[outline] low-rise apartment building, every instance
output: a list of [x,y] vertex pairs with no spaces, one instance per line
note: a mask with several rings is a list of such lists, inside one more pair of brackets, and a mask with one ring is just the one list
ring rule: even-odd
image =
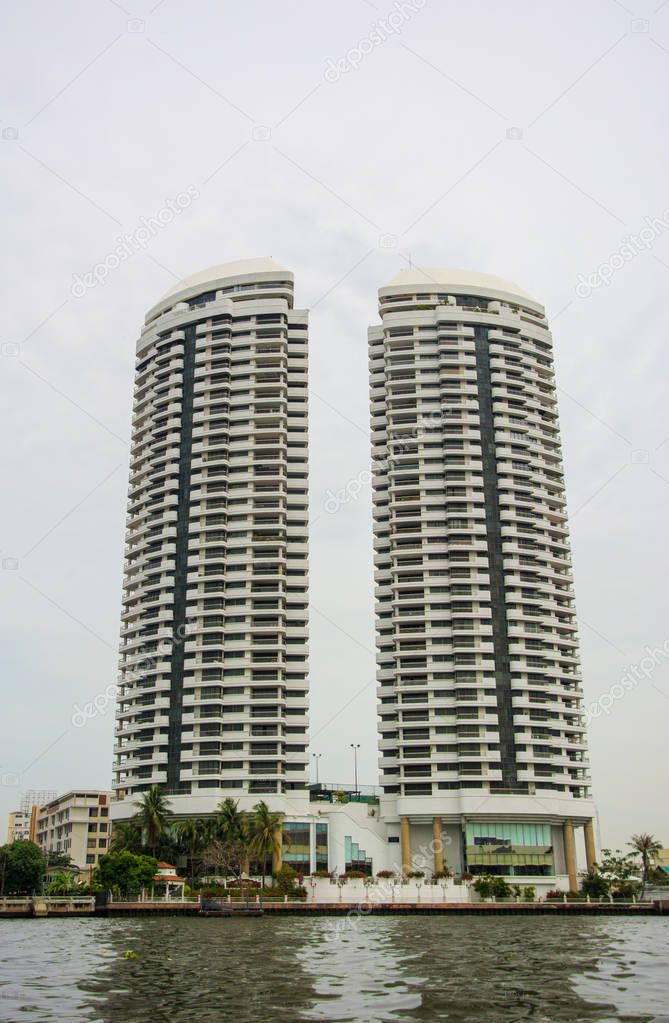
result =
[[99,856],[107,852],[110,838],[109,804],[112,793],[108,791],[79,791],[73,790],[60,796],[41,807],[38,813],[37,842],[45,854],[59,852],[69,855],[76,866],[82,871],[88,870],[97,864]]
[[22,840],[26,840],[30,838],[30,823],[31,815],[21,810],[10,811],[8,819],[7,844],[11,844],[16,841]]

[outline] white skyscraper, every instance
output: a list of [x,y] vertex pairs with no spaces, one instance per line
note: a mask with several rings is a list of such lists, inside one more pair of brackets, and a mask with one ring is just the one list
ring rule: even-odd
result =
[[[237,261],[192,275],[170,290],[148,313],[137,347],[116,736],[114,790],[131,815],[134,797],[155,783],[163,787],[175,812],[208,813],[227,795],[239,800],[243,810],[263,798],[278,812],[308,785],[308,692],[307,669],[308,583],[307,312],[293,308],[293,274],[267,258]],[[126,816],[123,805],[117,804],[113,817]]]
[[584,826],[587,861],[593,863],[595,849],[568,528],[551,340],[543,307],[515,285],[488,275],[446,269],[404,270],[379,291],[381,325],[369,329],[374,488],[374,520],[382,811],[387,821],[399,819],[403,865],[408,868],[417,848],[431,848],[437,869],[446,861],[455,869],[525,876],[568,874],[573,888],[576,883],[574,826]]

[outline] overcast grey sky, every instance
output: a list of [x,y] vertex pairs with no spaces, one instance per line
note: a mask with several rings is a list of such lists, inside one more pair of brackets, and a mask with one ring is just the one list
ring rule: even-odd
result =
[[[667,0],[507,1],[284,0],[282,4],[171,0],[96,0],[50,3],[3,4],[1,134],[5,293],[0,341],[3,500],[0,539],[3,653],[0,752],[0,824],[26,788],[108,787],[114,714],[111,703],[81,728],[72,724],[73,713],[115,681],[135,338],[146,310],[181,277],[209,265],[247,256],[270,255],[295,271],[297,303],[311,309],[311,730],[324,781],[352,779],[350,741],[361,742],[361,783],[377,782],[370,486],[333,515],[327,497],[367,473],[369,463],[366,326],[376,320],[376,288],[412,260],[416,264],[474,268],[510,278],[546,304],[554,331],[587,705],[604,695],[608,710],[591,721],[591,759],[604,844],[622,844],[633,831],[652,830],[669,846],[666,737],[669,718],[669,622],[667,588],[667,515],[669,504],[666,298],[669,281],[669,221],[647,223],[669,211],[666,104],[669,81],[669,4]],[[111,255],[123,235],[131,235],[136,252],[93,287],[71,286]],[[151,221],[188,187],[198,196],[160,228]],[[647,675],[621,693],[620,678],[644,659]],[[668,644],[650,660],[645,651]]]

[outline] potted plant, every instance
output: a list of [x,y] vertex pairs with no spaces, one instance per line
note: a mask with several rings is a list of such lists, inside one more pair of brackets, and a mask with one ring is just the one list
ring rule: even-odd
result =
[[431,879],[432,884],[438,883],[442,881],[450,879],[453,875],[452,871],[448,868],[444,868],[443,870],[433,872]]

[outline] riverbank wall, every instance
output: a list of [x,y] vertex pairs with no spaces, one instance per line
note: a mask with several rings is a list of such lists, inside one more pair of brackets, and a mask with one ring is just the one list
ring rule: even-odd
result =
[[[631,903],[565,902],[550,900],[531,903],[513,902],[419,902],[413,903],[371,902],[266,902],[262,904],[223,904],[217,916],[284,915],[307,917],[323,916],[420,915],[490,915],[631,916],[635,917],[646,916],[669,915],[669,900]],[[0,900],[0,919],[47,917],[114,917],[191,917],[203,915],[198,901],[104,902],[97,902],[93,899],[15,899]]]

